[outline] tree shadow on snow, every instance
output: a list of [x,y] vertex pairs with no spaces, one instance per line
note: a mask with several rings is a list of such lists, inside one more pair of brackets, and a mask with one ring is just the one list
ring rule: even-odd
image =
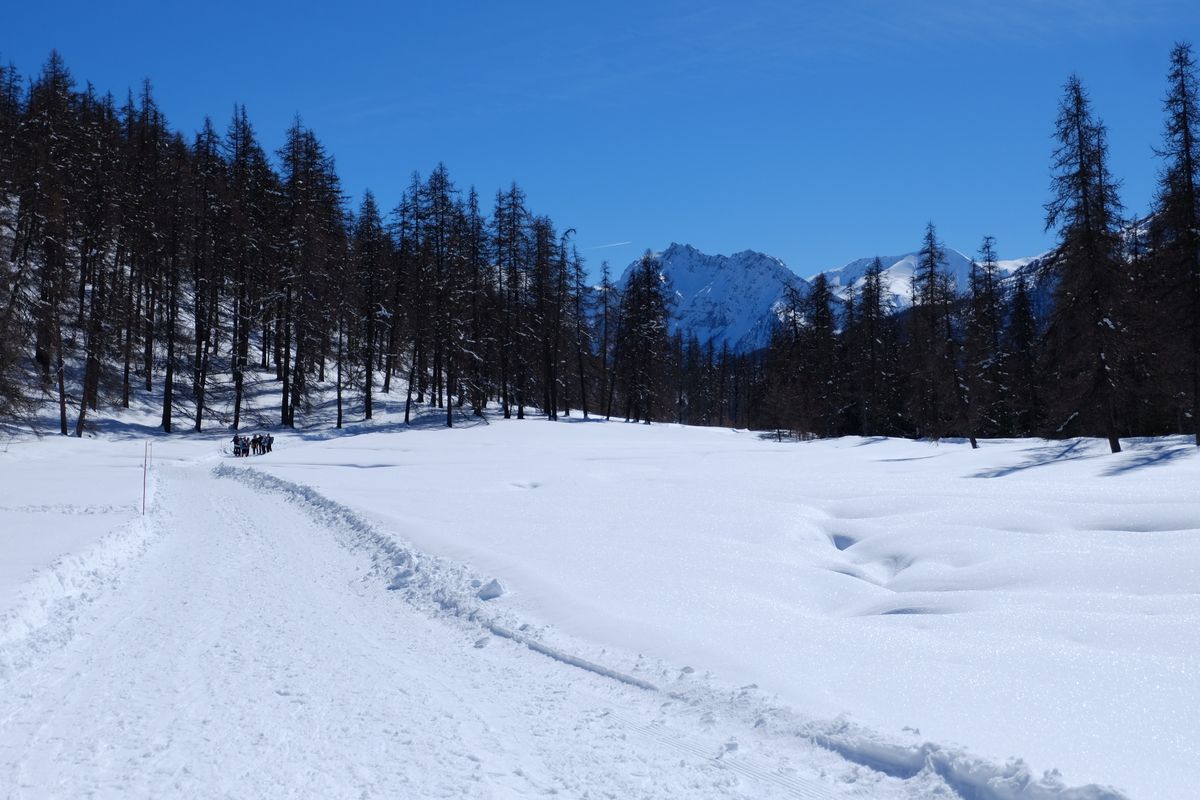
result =
[[1111,466],[1101,474],[1106,477],[1112,477],[1133,472],[1150,467],[1164,465],[1182,459],[1197,449],[1191,443],[1174,441],[1155,441],[1151,440],[1134,446],[1133,451],[1120,463]]
[[[395,433],[414,430],[446,430],[446,411],[442,409],[422,407],[418,409],[414,408],[410,422],[406,423],[402,420],[372,421],[359,421],[346,423],[342,429],[329,427],[327,422],[322,421],[319,428],[297,429],[294,434],[303,441],[321,441],[344,437],[375,433]],[[454,428],[470,428],[489,424],[487,416],[477,417],[468,410],[455,409],[453,416]]]
[[1086,446],[1088,439],[1075,439],[1064,442],[1049,442],[1033,449],[1026,461],[1018,464],[977,472],[971,477],[982,478],[1000,478],[1028,470],[1053,464],[1100,457],[1100,453],[1088,453]]
[[1191,444],[1180,437],[1126,439],[1124,453],[1111,455],[1104,440],[1082,438],[1059,442],[1049,442],[1030,450],[1028,458],[1022,463],[978,472],[972,477],[983,478],[999,478],[1032,469],[1065,462],[1098,459],[1112,459],[1116,461],[1098,474],[1103,477],[1113,477],[1172,462],[1181,459],[1195,449]]

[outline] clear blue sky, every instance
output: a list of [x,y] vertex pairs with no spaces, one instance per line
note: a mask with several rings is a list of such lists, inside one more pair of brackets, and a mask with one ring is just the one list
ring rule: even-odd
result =
[[392,208],[413,169],[425,174],[443,160],[461,189],[475,183],[489,208],[494,191],[516,179],[535,209],[572,228],[593,269],[605,257],[618,269],[647,248],[660,249],[675,240],[721,254],[749,248],[779,256],[804,277],[855,258],[917,249],[926,220],[933,220],[946,244],[971,253],[985,233],[996,235],[1002,258],[1036,254],[1054,241],[1042,229],[1053,121],[1062,83],[1078,71],[1110,133],[1112,172],[1123,181],[1122,198],[1131,211],[1144,212],[1152,199],[1168,52],[1176,40],[1200,44],[1200,3],[1192,1],[834,2],[536,2],[352,3],[354,11],[298,0],[288,3],[112,4],[70,2],[25,4],[3,16],[0,57],[29,75],[55,47],[78,78],[119,95],[149,76],[172,125],[190,133],[210,114],[223,131],[235,102],[245,103],[263,142],[273,150],[297,111],[332,152],[353,205],[366,187]]

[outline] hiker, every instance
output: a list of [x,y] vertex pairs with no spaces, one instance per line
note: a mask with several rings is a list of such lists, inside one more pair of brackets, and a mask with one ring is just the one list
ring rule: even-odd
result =
[[271,434],[267,433],[264,438],[265,452],[269,453],[272,451],[273,441],[273,437]]
[[262,447],[262,436],[258,434],[255,434],[251,441],[251,447],[253,455],[259,455],[263,452]]

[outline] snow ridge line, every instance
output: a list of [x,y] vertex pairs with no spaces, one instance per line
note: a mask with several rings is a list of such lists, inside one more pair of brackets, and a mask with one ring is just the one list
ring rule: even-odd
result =
[[372,573],[388,582],[388,590],[403,591],[406,598],[419,604],[429,600],[441,610],[474,623],[495,636],[515,642],[556,661],[606,678],[649,691],[659,692],[659,687],[638,677],[621,672],[546,645],[522,632],[502,624],[481,603],[476,594],[482,583],[467,567],[427,555],[417,556],[413,551],[377,529],[374,525],[352,509],[321,494],[310,486],[278,478],[251,467],[237,467],[221,464],[213,469],[213,476],[238,480],[258,491],[283,495],[299,501],[305,512],[350,537],[342,542],[354,550],[367,552],[373,562]]
[[863,730],[857,731],[849,730],[842,732],[812,732],[808,734],[813,742],[849,760],[890,776],[906,780],[927,772],[934,772],[963,800],[1129,800],[1128,796],[1113,788],[1091,784],[1079,787],[1067,787],[1057,770],[1047,770],[1041,778],[1035,778],[1027,764],[1022,759],[1013,759],[1003,766],[973,755],[959,748],[950,748],[929,742],[916,746],[907,746],[883,740],[877,735]]
[[[419,606],[431,602],[442,611],[474,623],[497,637],[508,639],[555,660],[613,680],[687,702],[697,699],[687,693],[668,691],[642,679],[557,650],[499,622],[474,594],[483,582],[465,566],[428,555],[417,556],[353,510],[322,495],[310,486],[280,479],[251,467],[237,467],[221,464],[213,468],[213,476],[236,479],[257,490],[282,495],[299,502],[305,511],[349,538],[342,541],[351,549],[366,551],[373,562],[372,573],[389,582],[387,589],[403,591],[407,599]],[[1039,780],[1019,758],[1001,766],[961,750],[927,742],[918,746],[896,743],[873,731],[841,722],[796,721],[783,727],[793,735],[803,737],[850,762],[905,781],[933,772],[963,800],[1130,800],[1127,795],[1112,788],[1093,785],[1067,787],[1056,770],[1047,771]],[[788,718],[792,713],[776,708],[774,712]]]
[[493,622],[481,621],[485,628],[495,635],[524,645],[529,649],[565,664],[651,692],[658,692],[660,688],[649,682],[572,655],[548,646],[514,631],[505,628]]
[[20,588],[20,599],[15,607],[0,616],[0,680],[7,679],[29,667],[43,655],[65,645],[74,638],[76,622],[85,609],[107,590],[119,583],[124,568],[139,558],[161,534],[155,497],[157,489],[156,474],[151,472],[149,516],[138,516],[109,532],[81,551],[62,555],[49,565],[36,571]]

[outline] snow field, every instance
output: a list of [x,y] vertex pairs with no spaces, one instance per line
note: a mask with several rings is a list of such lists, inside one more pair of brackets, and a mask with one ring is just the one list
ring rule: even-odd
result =
[[[1091,442],[988,442],[982,450],[875,439],[776,444],[742,432],[530,420],[443,431],[360,427],[343,436],[282,434],[271,457],[221,459],[222,438],[160,438],[157,496],[146,525],[139,522],[141,443],[112,437],[67,444],[23,442],[0,455],[7,491],[0,502],[6,549],[41,571],[9,570],[0,588],[0,796],[296,795],[318,786],[327,795],[522,797],[553,791],[572,797],[951,797],[1010,800],[1194,797],[1196,787],[1200,597],[1196,458],[1183,440],[1130,441],[1127,453],[1112,458]],[[40,530],[72,516],[90,521],[75,540],[46,541]],[[93,496],[69,491],[95,475],[102,490]],[[495,578],[504,591],[486,602],[480,592]]]
[[[464,605],[450,615],[429,613],[430,604],[450,608],[470,595],[440,580],[437,559],[410,560],[397,544],[380,538],[351,512],[304,489],[266,480],[240,468],[212,470],[204,463],[192,468],[164,466],[150,528],[160,533],[138,560],[105,567],[112,588],[55,608],[72,623],[72,637],[36,641],[32,658],[6,676],[0,699],[0,783],[6,796],[207,797],[214,795],[360,797],[700,797],[912,798],[941,783],[934,775],[903,782],[855,765],[812,743],[789,741],[784,755],[768,736],[736,745],[725,730],[702,729],[692,706],[579,669],[499,638],[480,639],[478,624]],[[387,591],[387,573],[412,567],[416,580],[404,591]],[[65,622],[52,614],[45,628]]]
[[425,551],[467,564],[511,588],[494,605],[531,623],[546,643],[674,691],[673,681],[731,687],[754,683],[775,705],[796,709],[797,728],[822,733],[845,719],[858,742],[880,738],[901,763],[932,747],[955,765],[945,772],[981,773],[976,760],[1028,787],[1048,771],[1047,786],[1111,785],[1137,797],[1186,798],[1194,795],[1195,720],[1200,718],[1199,508],[1193,491],[1198,463],[1184,440],[1131,442],[1127,453],[1111,458],[1095,442],[989,442],[976,454],[960,444],[861,439],[780,445],[746,433],[680,428],[528,421],[393,436],[367,433],[281,451],[263,469],[350,505]]

